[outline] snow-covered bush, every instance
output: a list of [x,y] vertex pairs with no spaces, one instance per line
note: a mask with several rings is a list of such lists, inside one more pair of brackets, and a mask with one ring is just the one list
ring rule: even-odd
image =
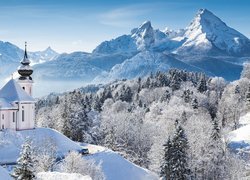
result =
[[101,168],[101,164],[96,165],[94,161],[90,160],[83,159],[82,155],[78,153],[73,151],[68,154],[60,165],[60,170],[61,172],[72,173],[78,173],[84,175],[88,175],[94,180],[104,180],[105,178]]

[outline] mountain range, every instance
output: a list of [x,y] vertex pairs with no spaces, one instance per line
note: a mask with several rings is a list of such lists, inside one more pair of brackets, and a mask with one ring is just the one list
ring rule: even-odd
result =
[[[144,22],[137,28],[132,29],[130,34],[120,36],[114,39],[103,42],[94,49],[92,53],[78,52],[58,54],[49,47],[46,51],[30,52],[29,55],[34,65],[34,76],[38,79],[60,80],[64,79],[69,80],[80,80],[86,82],[102,82],[125,78],[129,79],[150,74],[151,72],[166,71],[170,68],[175,68],[193,71],[204,72],[209,75],[214,76],[220,76],[230,81],[238,79],[242,70],[242,64],[248,60],[250,56],[250,40],[241,33],[230,27],[219,18],[207,9],[200,9],[191,22],[186,28],[175,31],[168,28],[164,30],[154,29],[149,21]],[[12,44],[7,42],[0,42],[0,59],[1,65],[0,74],[6,74],[11,72],[18,66],[23,54],[23,50]]]

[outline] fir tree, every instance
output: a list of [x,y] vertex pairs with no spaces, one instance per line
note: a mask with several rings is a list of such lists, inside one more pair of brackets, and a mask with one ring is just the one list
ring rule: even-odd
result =
[[208,151],[210,162],[211,165],[208,173],[208,177],[209,177],[212,179],[221,179],[224,167],[226,167],[225,163],[226,163],[224,147],[223,142],[221,138],[221,134],[219,125],[218,124],[218,120],[215,118],[213,121],[213,127],[210,139],[210,143],[208,147]]
[[197,87],[198,91],[202,93],[202,92],[206,92],[207,90],[207,84],[206,79],[204,74],[203,74],[200,79]]
[[163,163],[161,167],[161,175],[164,179],[169,180],[184,180],[189,179],[189,174],[190,174],[188,166],[188,153],[187,155],[188,147],[188,141],[185,134],[184,130],[179,124],[177,120],[175,124],[176,126],[176,130],[171,141],[169,137],[166,144],[164,144],[164,158]]
[[160,173],[161,177],[162,177],[167,180],[171,179],[170,178],[170,176],[172,172],[172,166],[171,168],[172,162],[172,143],[170,139],[170,136],[167,141],[163,146],[164,146],[164,158],[163,163],[161,167],[161,171]]
[[34,164],[32,154],[31,144],[30,141],[27,140],[22,146],[22,151],[21,149],[20,157],[18,158],[16,167],[14,168],[14,172],[12,176],[16,179],[21,180],[31,180],[35,178],[34,171]]
[[183,128],[178,124],[177,123],[175,135],[173,135],[172,144],[172,156],[171,160],[172,166],[171,172],[170,179],[179,179],[183,180],[188,179],[189,175],[188,162],[188,156],[187,152],[188,148],[188,141]]
[[194,109],[198,109],[198,102],[197,98],[195,98],[192,100],[192,104],[191,104],[193,108]]

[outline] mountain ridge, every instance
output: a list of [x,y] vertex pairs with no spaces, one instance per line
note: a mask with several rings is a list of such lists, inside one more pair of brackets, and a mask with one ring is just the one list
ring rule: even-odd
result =
[[[48,80],[53,79],[75,79],[82,80],[86,82],[93,82],[97,79],[103,82],[110,81],[121,78],[133,78],[146,75],[151,72],[155,72],[159,70],[166,71],[170,68],[176,68],[176,66],[181,69],[196,71],[203,71],[212,76],[221,76],[230,81],[239,78],[243,63],[250,57],[250,40],[244,35],[230,27],[214,14],[206,9],[200,9],[191,22],[186,28],[175,31],[168,28],[162,31],[158,29],[154,29],[150,21],[146,21],[136,28],[133,28],[129,34],[122,35],[113,39],[101,43],[90,53],[78,52],[58,54],[49,47],[44,51],[29,53],[31,60],[34,59],[34,72],[35,78]],[[17,62],[13,60],[15,68],[10,69],[12,72],[3,72],[2,74],[12,73],[17,68],[22,51],[18,46],[15,50]],[[1,52],[1,42],[0,44],[0,54]],[[222,67],[223,71],[218,70]]]

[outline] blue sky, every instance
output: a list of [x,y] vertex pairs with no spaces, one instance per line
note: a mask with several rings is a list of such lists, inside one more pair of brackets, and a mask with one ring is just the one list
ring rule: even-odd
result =
[[90,52],[101,42],[105,40],[109,40],[123,34],[129,34],[131,29],[138,26],[146,20],[150,20],[154,28],[163,29],[166,27],[173,29],[185,28],[190,22],[196,13],[200,8],[206,8],[214,13],[230,26],[241,32],[248,37],[250,37],[250,1],[246,0],[128,0],[124,1],[120,0],[88,0],[90,1],[80,0],[0,0],[0,40],[4,41],[8,41],[17,45],[22,48],[24,45],[24,41],[28,41],[30,51],[42,50],[49,46],[59,52],[85,51]]

